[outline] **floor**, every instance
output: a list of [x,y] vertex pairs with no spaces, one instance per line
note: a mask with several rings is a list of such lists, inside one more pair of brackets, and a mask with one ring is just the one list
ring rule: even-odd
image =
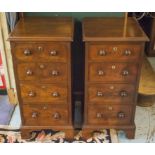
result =
[[[123,131],[119,131],[118,134],[118,138],[119,142],[124,143],[144,143],[146,142],[151,143],[155,143],[155,104],[151,107],[141,107],[137,106],[136,109],[135,122],[136,126],[136,130],[135,139],[131,140],[127,139],[124,132]],[[16,106],[13,117],[12,118],[10,122],[10,125],[15,128],[20,127],[21,122],[20,117],[19,106]],[[155,71],[155,58],[149,58],[149,60]]]
[[9,101],[8,96],[6,95],[0,95],[0,124],[7,125],[9,125],[10,120],[12,116],[15,106],[10,104]]

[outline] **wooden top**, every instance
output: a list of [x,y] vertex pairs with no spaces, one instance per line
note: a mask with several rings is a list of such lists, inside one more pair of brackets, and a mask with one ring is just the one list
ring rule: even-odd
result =
[[108,17],[88,17],[83,20],[83,40],[86,41],[149,41],[148,37],[145,34],[141,28],[138,23],[134,18],[130,17],[127,18],[127,21],[125,21],[125,18]]
[[24,17],[24,18],[19,20],[14,29],[11,33],[9,37],[9,40],[12,41],[73,41],[73,36],[74,26],[73,19],[70,17]]

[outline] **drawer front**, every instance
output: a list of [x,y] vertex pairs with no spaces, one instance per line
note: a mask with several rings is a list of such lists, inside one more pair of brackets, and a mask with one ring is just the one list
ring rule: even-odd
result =
[[129,61],[138,60],[141,55],[142,50],[141,45],[136,44],[134,45],[129,44],[119,45],[109,45],[99,44],[95,45],[93,44],[88,46],[88,57],[90,61],[109,61],[120,60]]
[[96,84],[92,85],[92,84],[88,86],[88,102],[90,103],[94,103],[94,102],[99,104],[103,104],[108,102],[113,103],[133,103],[135,93],[135,89],[134,85],[126,84]]
[[103,125],[103,124],[110,125],[114,125],[129,124],[131,120],[132,110],[132,106],[126,105],[112,105],[96,106],[90,105],[88,108],[88,123],[94,125],[92,124]]
[[46,82],[54,82],[67,81],[68,74],[67,73],[67,64],[63,63],[19,63],[17,67],[18,77],[19,75],[19,80],[38,80]]
[[24,125],[30,125],[34,126],[41,125],[48,125],[46,126],[53,125],[64,125],[68,123],[69,122],[68,109],[67,109],[68,107],[63,105],[59,106],[53,105],[55,106],[45,105],[24,105],[23,108],[23,113]]
[[88,66],[88,80],[91,82],[115,82],[135,82],[136,80],[138,69],[138,65],[129,63],[89,63]]
[[46,62],[67,62],[68,58],[68,53],[70,50],[68,44],[62,43],[42,43],[38,44],[34,43],[25,43],[23,44],[17,44],[14,49],[16,59],[20,61],[37,62],[43,61]]
[[21,94],[22,100],[25,102],[51,102],[51,104],[57,102],[63,102],[63,103],[68,101],[68,92],[67,85],[63,84],[45,84],[29,83],[22,83],[20,84]]

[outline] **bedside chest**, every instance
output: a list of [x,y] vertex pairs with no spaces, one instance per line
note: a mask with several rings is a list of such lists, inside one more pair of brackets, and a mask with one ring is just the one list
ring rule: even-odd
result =
[[141,66],[143,57],[144,45],[145,41],[148,41],[148,39],[138,24],[136,20],[129,17],[125,26],[124,18],[93,18],[85,18],[83,22],[83,40],[85,43],[85,94],[84,115],[83,136],[87,138],[92,131],[107,128],[111,128],[124,130],[126,133],[128,138],[134,138],[135,132],[135,127],[134,120],[137,97],[137,93],[139,81]]
[[19,100],[22,123],[21,132],[23,138],[27,138],[30,136],[30,132],[34,130],[49,129],[65,131],[66,137],[70,138],[73,137],[72,116],[71,93],[71,43],[73,40],[73,31],[74,24],[72,18],[50,17],[25,17],[19,21],[14,29],[11,33],[9,39],[11,43],[11,48],[13,59],[15,74],[17,89],[18,98]]

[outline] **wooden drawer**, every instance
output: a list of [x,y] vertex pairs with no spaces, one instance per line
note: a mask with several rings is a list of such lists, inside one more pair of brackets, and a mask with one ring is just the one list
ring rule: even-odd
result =
[[23,108],[23,115],[24,125],[30,125],[32,126],[43,125],[47,126],[52,125],[64,125],[68,123],[69,122],[68,109],[67,109],[68,107],[63,105],[59,106],[53,105],[55,106],[47,105],[24,105]]
[[93,44],[88,46],[88,61],[109,61],[122,60],[126,62],[129,61],[138,60],[141,55],[142,48],[141,45],[135,44],[117,44]]
[[126,105],[101,105],[103,106],[90,105],[88,108],[88,123],[94,125],[92,124],[101,125],[105,124],[108,125],[114,125],[129,124],[131,120],[132,112],[132,106]]
[[19,44],[21,43],[16,44],[15,49],[14,47],[15,58],[20,61],[33,62],[42,62],[40,61],[49,62],[67,62],[68,58],[68,54],[70,50],[70,49],[67,43],[35,43],[31,42],[33,43],[25,43]]
[[137,77],[138,67],[138,65],[133,63],[89,63],[88,66],[88,81],[93,82],[126,82],[135,82]]
[[66,84],[47,84],[31,83],[22,83],[20,84],[21,94],[22,100],[25,102],[51,102],[51,104],[55,104],[55,102],[66,103],[68,100],[68,88]]
[[62,63],[19,63],[17,67],[18,77],[19,75],[19,80],[37,80],[45,82],[62,82],[67,81],[68,74],[67,65],[68,64]]
[[92,84],[88,86],[88,102],[90,103],[94,103],[94,102],[99,104],[103,104],[108,102],[113,103],[124,103],[122,104],[129,103],[133,103],[135,91],[135,86],[130,84],[96,84]]

